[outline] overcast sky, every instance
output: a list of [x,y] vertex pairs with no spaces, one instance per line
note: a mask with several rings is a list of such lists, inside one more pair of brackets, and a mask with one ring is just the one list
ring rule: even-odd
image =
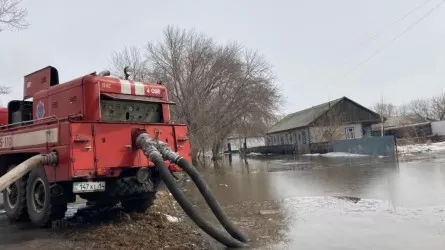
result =
[[[413,28],[393,42],[393,38],[414,23],[442,0],[360,0],[305,0],[283,1],[248,0],[203,1],[163,1],[49,0],[26,0],[22,3],[28,8],[30,28],[20,32],[5,31],[0,33],[0,84],[11,85],[14,93],[1,101],[5,104],[11,99],[22,98],[23,76],[48,65],[55,66],[59,71],[61,80],[65,81],[84,74],[109,68],[111,53],[128,45],[143,45],[148,41],[161,39],[163,29],[169,24],[184,28],[194,28],[211,36],[221,43],[235,40],[252,49],[260,51],[274,67],[279,86],[287,99],[282,111],[286,113],[297,111],[333,99],[346,96],[368,107],[381,99],[382,93],[385,100],[398,105],[416,98],[429,97],[444,90],[445,76],[445,5],[439,8]],[[361,63],[383,46],[383,50],[366,63]],[[416,8],[415,12],[400,21],[395,22]]]

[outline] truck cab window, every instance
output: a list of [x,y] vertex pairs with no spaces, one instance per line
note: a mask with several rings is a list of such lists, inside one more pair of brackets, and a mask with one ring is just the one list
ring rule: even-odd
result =
[[33,102],[31,101],[23,101],[13,100],[15,101],[10,101],[8,104],[8,123],[11,124],[29,121],[33,120]]

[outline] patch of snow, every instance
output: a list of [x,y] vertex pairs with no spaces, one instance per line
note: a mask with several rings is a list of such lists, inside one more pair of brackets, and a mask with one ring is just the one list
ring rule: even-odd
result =
[[260,210],[259,214],[260,213],[262,215],[271,215],[278,214],[279,212],[279,210]]
[[260,153],[252,152],[247,154],[250,156],[261,156],[264,154]]
[[398,146],[397,149],[400,155],[401,154],[407,156],[411,156],[416,153],[436,152],[445,151],[445,142],[437,142],[439,143],[421,144],[417,144]]
[[165,215],[166,217],[169,222],[175,223],[180,221],[181,220],[177,217],[166,214]]
[[360,157],[369,157],[370,155],[359,154],[355,154],[343,152],[330,152],[328,153],[322,154],[316,153],[318,154],[305,154],[302,156],[312,156],[329,157],[333,157],[331,158],[338,157],[353,157],[351,158]]

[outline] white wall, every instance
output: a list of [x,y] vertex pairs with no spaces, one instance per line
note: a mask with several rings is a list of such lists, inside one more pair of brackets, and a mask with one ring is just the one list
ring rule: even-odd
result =
[[266,145],[276,146],[277,145],[301,144],[304,145],[309,144],[309,130],[307,129],[295,129],[297,130],[293,130],[271,134],[266,136]]
[[329,127],[311,127],[310,129],[311,143],[315,143],[328,142],[328,139],[323,136],[324,132],[328,131],[332,132],[332,140],[343,140],[347,139],[346,134],[346,128],[353,128],[353,137],[355,138],[349,138],[349,139],[353,139],[362,138],[363,135],[362,126],[361,124],[348,124],[346,125],[342,125],[335,128]]
[[431,122],[432,134],[435,135],[435,134],[440,135],[440,136],[445,135],[445,122],[444,120],[442,121],[437,121]]
[[[265,138],[263,137],[255,137],[253,138],[247,138],[246,140],[247,148],[257,147],[261,146],[265,146]],[[226,142],[231,144],[231,150],[238,150],[243,147],[244,139],[245,138],[229,138]],[[228,146],[226,145],[225,145],[226,147]]]

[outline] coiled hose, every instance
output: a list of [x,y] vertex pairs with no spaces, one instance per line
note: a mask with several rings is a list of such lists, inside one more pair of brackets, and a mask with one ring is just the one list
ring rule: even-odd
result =
[[170,173],[167,167],[161,154],[149,141],[148,136],[145,135],[139,136],[137,140],[137,145],[143,150],[145,155],[153,162],[155,166],[162,178],[167,187],[179,204],[185,212],[196,224],[200,228],[209,235],[215,239],[228,247],[235,248],[240,248],[245,246],[245,244],[235,239],[229,237],[225,235],[216,229],[201,217],[197,211],[193,209],[193,206],[183,193],[177,185],[175,180]]

